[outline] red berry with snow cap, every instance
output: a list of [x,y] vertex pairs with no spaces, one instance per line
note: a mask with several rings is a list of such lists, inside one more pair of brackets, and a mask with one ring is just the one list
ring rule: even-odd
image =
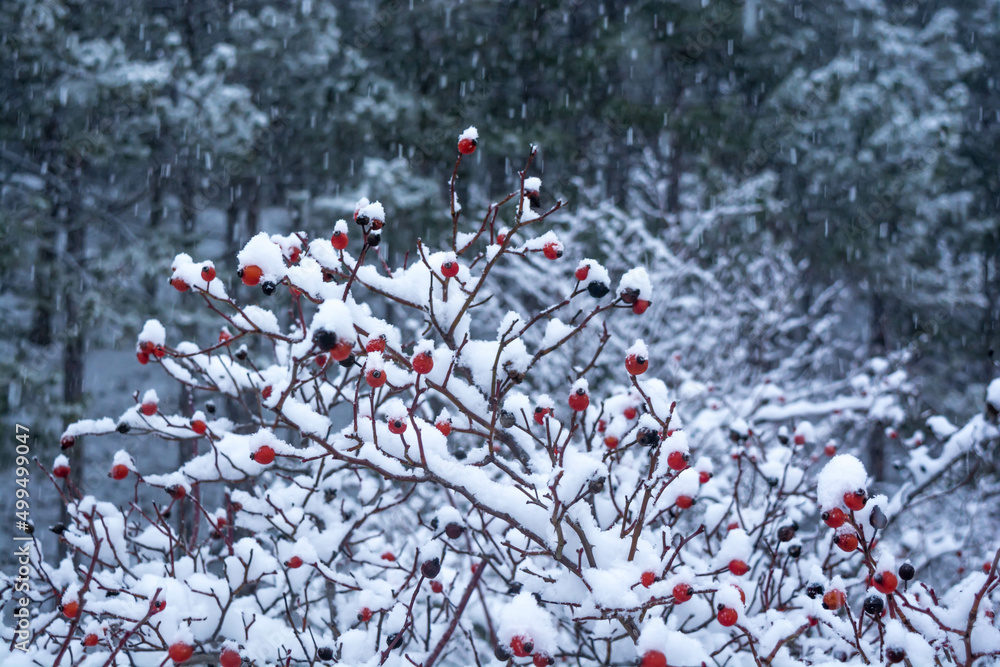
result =
[[825,511],[821,514],[822,520],[831,528],[837,529],[845,523],[847,518],[846,514],[840,508],[833,508],[833,509]]
[[420,352],[413,357],[412,362],[413,371],[424,376],[432,371],[434,364],[433,358],[428,352]]
[[543,246],[543,253],[546,258],[550,260],[555,260],[563,256],[563,251],[558,243],[550,241]]
[[459,265],[457,261],[451,260],[447,260],[441,264],[441,274],[446,278],[451,278],[457,276],[459,269]]
[[329,350],[330,357],[334,360],[339,362],[344,361],[349,358],[353,350],[353,346],[351,342],[347,340],[340,340]]
[[112,466],[111,472],[111,476],[114,480],[119,481],[123,480],[127,477],[129,473],[129,469],[126,465],[122,464],[116,464]]
[[272,463],[275,459],[275,453],[272,447],[265,445],[261,445],[256,451],[251,454],[251,459],[260,464],[265,465]]
[[690,585],[682,583],[675,585],[672,591],[675,603],[683,603],[691,599],[693,595],[693,590]]
[[366,353],[381,353],[385,351],[386,347],[386,340],[384,335],[371,338],[366,344]]
[[668,455],[667,460],[668,465],[672,470],[679,471],[685,470],[689,466],[690,455],[685,452],[679,451],[673,451]]
[[188,291],[189,286],[186,282],[179,278],[171,278],[169,282],[177,291],[182,292]]
[[720,624],[726,627],[730,627],[736,624],[738,618],[738,614],[736,610],[730,607],[720,606],[717,615],[717,619]]
[[451,420],[441,420],[436,423],[435,426],[439,432],[446,437],[450,435],[452,429]]
[[156,403],[151,401],[148,401],[141,404],[140,409],[142,413],[146,416],[151,416],[156,414],[158,407]]
[[366,383],[372,388],[378,388],[382,386],[386,383],[386,375],[384,370],[378,369],[371,369],[366,374]]
[[239,269],[238,274],[244,284],[248,286],[258,286],[263,275],[263,271],[259,266],[253,265],[249,265]]
[[523,658],[529,656],[533,651],[534,646],[531,640],[522,636],[516,636],[511,639],[511,649],[515,656]]
[[589,405],[589,397],[586,390],[582,387],[579,387],[569,395],[568,403],[572,410],[579,412],[585,411]]
[[534,411],[533,417],[537,424],[541,425],[544,424],[545,417],[552,413],[550,408],[538,406]]
[[574,274],[577,281],[583,282],[588,278],[589,274],[589,266],[582,266],[577,268]]
[[863,489],[859,489],[855,491],[845,493],[843,497],[844,504],[852,511],[858,511],[864,508],[867,501],[867,492]]
[[71,471],[69,466],[65,464],[61,464],[55,466],[52,471],[53,475],[58,478],[62,478],[63,479],[69,476]]
[[651,650],[644,653],[641,660],[640,667],[668,667],[665,655],[661,651]]
[[464,137],[460,139],[458,143],[458,151],[463,155],[470,155],[475,152],[478,142],[476,139]]
[[229,648],[223,650],[220,656],[220,663],[221,667],[239,667],[242,663],[242,658],[238,652]]
[[168,652],[170,659],[176,664],[180,664],[185,662],[193,656],[193,647],[183,642],[177,642],[169,646]]
[[632,375],[635,376],[643,374],[648,368],[648,359],[640,355],[631,354],[626,357],[625,364],[627,372]]
[[838,533],[834,538],[834,543],[842,550],[846,552],[853,552],[858,548],[859,542],[857,535],[849,532],[845,532],[843,533]]

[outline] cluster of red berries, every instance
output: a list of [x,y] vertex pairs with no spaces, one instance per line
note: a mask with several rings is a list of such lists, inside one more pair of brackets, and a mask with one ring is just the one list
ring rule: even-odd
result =
[[139,346],[136,357],[140,364],[144,365],[148,363],[151,357],[162,358],[166,355],[166,351],[163,345],[159,345],[155,344],[150,341],[143,341],[139,343]]
[[[858,535],[852,530],[845,530],[837,532],[834,538],[834,544],[847,553],[855,551],[859,545]],[[843,503],[851,512],[863,509],[867,502],[867,493],[865,489],[860,489],[843,494]],[[838,506],[825,511],[821,515],[821,519],[831,528],[838,530],[848,521],[848,515]]]

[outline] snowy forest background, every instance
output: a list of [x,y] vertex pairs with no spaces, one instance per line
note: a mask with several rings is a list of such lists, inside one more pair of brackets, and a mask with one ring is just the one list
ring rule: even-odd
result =
[[[0,336],[0,372],[10,380],[0,404],[4,433],[19,423],[31,426],[36,457],[52,460],[64,425],[86,416],[121,414],[134,391],[158,387],[163,405],[184,406],[188,397],[152,368],[135,364],[135,339],[147,318],[158,316],[189,339],[212,339],[219,326],[169,286],[170,264],[178,251],[214,261],[231,295],[261,297],[236,279],[234,255],[257,232],[322,236],[364,196],[380,199],[395,220],[379,251],[394,266],[418,239],[445,240],[452,226],[443,206],[459,131],[477,125],[482,141],[459,185],[463,205],[478,210],[512,188],[530,142],[541,146],[535,165],[545,209],[561,198],[569,204],[549,221],[577,256],[596,258],[617,275],[635,265],[647,266],[657,295],[647,315],[612,324],[614,350],[645,338],[669,388],[698,389],[697,399],[739,420],[737,402],[767,381],[770,401],[813,401],[865,387],[848,381],[878,358],[907,373],[897,411],[869,417],[848,433],[874,480],[894,485],[907,449],[924,443],[927,417],[940,414],[958,425],[983,411],[986,386],[996,376],[1000,293],[1000,1],[864,0],[834,3],[718,0],[567,2],[278,2],[195,0],[5,0],[0,6]],[[509,306],[553,303],[568,267],[534,259],[503,270],[504,287],[489,306],[501,316]],[[80,441],[70,452],[74,476],[85,490],[105,484],[109,456],[121,443],[111,438]],[[39,524],[58,519],[58,496],[43,494],[33,507]],[[995,479],[996,455],[981,460],[969,478]],[[553,391],[564,378],[541,375],[529,379],[532,390]],[[976,497],[996,498],[992,481]],[[4,447],[0,469],[14,456]]]
[[[507,186],[528,141],[542,147],[537,164],[549,203],[563,197],[570,203],[558,219],[590,255],[617,264],[647,264],[664,295],[638,327],[682,357],[684,371],[725,391],[762,379],[842,378],[872,355],[901,354],[915,381],[911,419],[934,412],[960,420],[980,411],[985,384],[994,376],[1000,285],[1000,90],[1000,4],[996,0],[820,3],[746,2],[322,2],[266,3],[9,0],[0,10],[0,297],[3,301],[1,373],[10,380],[0,404],[4,428],[26,421],[43,447],[54,448],[63,425],[102,405],[108,393],[137,387],[132,341],[144,320],[180,301],[164,277],[175,252],[229,259],[255,232],[319,231],[350,210],[360,195],[373,194],[408,220],[385,239],[383,255],[399,256],[419,237],[438,239],[449,221],[439,213],[458,130],[475,123],[489,143],[463,195],[476,205]],[[507,297],[512,302],[544,301],[544,282],[511,280]],[[868,456],[895,455],[880,426],[872,425]],[[190,334],[202,325],[196,317],[179,311]],[[234,288],[235,271],[222,273]]]

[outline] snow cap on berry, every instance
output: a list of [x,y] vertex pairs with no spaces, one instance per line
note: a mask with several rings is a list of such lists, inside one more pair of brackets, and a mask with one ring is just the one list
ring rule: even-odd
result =
[[384,206],[378,201],[367,204],[360,208],[359,213],[359,217],[364,216],[372,220],[376,220],[384,222],[386,221]]
[[141,403],[154,403],[154,404],[159,402],[157,392],[153,389],[148,389],[144,394]]
[[413,349],[413,356],[423,353],[425,353],[433,357],[435,350],[435,345],[433,341],[428,339],[424,339],[416,343]]
[[[699,473],[690,467],[676,474],[676,478],[664,489],[657,506],[666,508],[674,505],[678,497],[685,496],[692,498],[696,498],[699,492],[700,482]],[[656,476],[666,476],[670,470],[665,456],[660,456]]]
[[155,346],[165,344],[165,329],[161,323],[155,319],[151,319],[146,321],[137,338],[139,344],[145,343],[149,343]]
[[807,421],[801,421],[796,426],[793,435],[802,437],[807,444],[815,441],[815,428],[811,422]]
[[581,377],[572,384],[571,389],[571,393],[577,393],[578,390],[581,389],[585,392],[589,392],[589,381],[585,378]]
[[726,568],[732,560],[740,560],[748,564],[753,551],[753,539],[741,528],[737,528],[727,532],[712,562],[713,569],[719,569]]
[[405,403],[400,398],[392,398],[385,402],[378,410],[389,420],[399,419],[409,422],[409,412]]
[[281,562],[286,562],[294,556],[301,558],[304,564],[308,564],[315,563],[321,560],[325,560],[331,554],[321,555],[317,553],[316,544],[322,544],[322,541],[308,539],[310,538],[302,537],[293,544],[289,542],[279,542],[278,547],[277,554]]
[[54,460],[53,459],[52,469],[62,466],[67,466],[71,465],[67,456],[61,454],[56,456]]
[[278,245],[273,242],[265,232],[260,232],[249,240],[237,255],[238,263],[241,268],[252,265],[258,266],[262,272],[261,282],[279,283],[286,274],[286,270],[282,250]]
[[335,224],[333,230],[335,232],[339,232],[342,234],[349,234],[349,228],[346,220],[340,218]]
[[540,607],[531,593],[524,590],[516,596],[500,610],[497,636],[501,645],[509,645],[512,638],[516,636],[527,637],[534,645],[534,652],[540,652],[552,655],[557,649],[557,633],[549,613]]
[[551,410],[555,406],[554,402],[550,396],[546,394],[541,394],[536,400],[536,407],[544,408]]
[[715,604],[735,609],[741,617],[744,612],[744,604],[738,588],[734,585],[727,585],[720,585],[715,597]]
[[654,617],[644,623],[636,647],[637,654],[640,659],[647,653],[651,651],[657,651],[669,656],[670,664],[685,665],[711,664],[712,660],[699,640],[689,635],[673,630],[668,630],[662,619]]
[[271,242],[278,246],[281,250],[283,257],[290,259],[296,252],[301,253],[302,247],[302,242],[298,235],[292,234],[285,236],[274,234],[270,238]]
[[586,282],[588,284],[594,282],[601,283],[610,287],[611,280],[607,269],[594,259],[585,258],[578,263],[576,270],[585,267],[589,268]]
[[365,358],[364,369],[365,373],[376,370],[384,371],[385,367],[385,360],[382,353],[369,353]]
[[540,191],[542,182],[540,178],[536,177],[529,177],[524,180],[524,190],[527,192],[533,191],[536,192]]
[[632,355],[649,359],[648,348],[642,339],[638,339],[626,350],[626,357]]
[[334,334],[338,340],[354,341],[355,337],[354,322],[350,309],[344,302],[334,299],[328,299],[318,307],[310,326],[309,334],[306,338],[308,346],[312,344],[312,337],[318,330],[327,331]]
[[120,449],[113,455],[112,466],[119,465],[119,464],[124,465],[132,472],[137,472],[135,466],[133,457],[124,449]]
[[617,294],[620,298],[626,290],[635,290],[641,299],[651,300],[653,292],[648,274],[644,267],[636,267],[625,273],[620,280]]
[[[697,460],[693,464],[692,468],[699,472],[714,473],[714,463],[709,457],[699,456]],[[676,436],[684,432],[675,432],[671,439]]]
[[459,141],[466,139],[474,141],[478,141],[479,135],[477,128],[473,126],[470,126],[459,135]]
[[834,457],[827,463],[819,474],[817,480],[817,501],[822,510],[826,510],[843,506],[843,494],[867,488],[868,477],[863,463],[853,455],[841,454]]
[[[885,628],[884,644],[887,649],[904,649],[910,665],[931,665],[935,663],[935,651],[922,635],[907,631],[899,619],[887,618],[883,620]],[[991,651],[995,651],[998,644],[995,631],[990,631],[989,645],[992,646]],[[984,652],[986,644],[986,627],[977,623],[977,627],[983,634],[982,639]],[[973,646],[975,651],[976,642],[974,639]]]

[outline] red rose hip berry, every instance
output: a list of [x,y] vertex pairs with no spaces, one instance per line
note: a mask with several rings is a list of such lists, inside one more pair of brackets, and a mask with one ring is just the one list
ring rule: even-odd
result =
[[687,468],[690,459],[690,455],[681,451],[673,451],[668,455],[667,460],[668,465],[672,470],[681,471]]
[[115,464],[111,470],[111,476],[114,480],[119,481],[123,480],[127,477],[129,473],[129,469],[126,465],[122,464]]
[[672,591],[675,603],[683,603],[690,600],[693,595],[693,588],[687,584],[678,584],[674,586],[673,591]]
[[242,658],[237,651],[230,649],[224,649],[220,656],[220,663],[221,667],[239,667],[242,663]]
[[734,608],[722,606],[718,611],[717,615],[717,619],[720,624],[726,627],[734,626],[738,619],[738,614]]
[[412,362],[413,371],[424,376],[432,371],[434,364],[433,357],[426,352],[421,352],[413,357]]
[[216,269],[212,266],[204,266],[201,271],[201,275],[203,280],[210,282],[215,279],[216,275]]
[[388,427],[391,433],[399,435],[405,432],[407,428],[407,425],[405,420],[397,418],[393,418],[388,420]]
[[864,508],[867,500],[867,495],[865,489],[860,489],[856,491],[845,493],[843,497],[844,504],[852,511],[858,511]]
[[635,376],[643,374],[648,368],[648,359],[642,356],[634,354],[631,354],[626,357],[625,364],[627,372],[632,375]]
[[585,411],[589,405],[589,397],[586,390],[581,387],[569,394],[568,403],[572,410],[579,412]]
[[271,464],[275,459],[275,453],[272,447],[265,445],[261,445],[256,451],[251,454],[251,459],[260,464],[265,465]]
[[185,662],[193,656],[193,647],[183,642],[177,642],[169,646],[168,652],[170,659],[176,664],[180,664]]
[[652,650],[644,653],[641,660],[640,667],[668,667],[665,655],[659,651]]
[[459,265],[456,261],[448,260],[441,264],[441,274],[446,278],[451,278],[457,276],[459,269]]
[[463,155],[470,155],[476,151],[478,140],[466,137],[460,139],[457,146],[459,152]]

